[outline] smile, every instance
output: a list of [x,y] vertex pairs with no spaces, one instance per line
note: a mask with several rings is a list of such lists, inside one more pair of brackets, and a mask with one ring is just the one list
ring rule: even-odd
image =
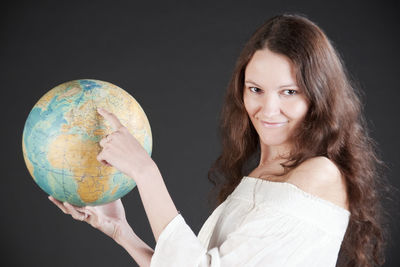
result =
[[268,128],[277,128],[283,126],[287,124],[287,122],[274,123],[270,123],[263,121],[261,121],[264,126]]

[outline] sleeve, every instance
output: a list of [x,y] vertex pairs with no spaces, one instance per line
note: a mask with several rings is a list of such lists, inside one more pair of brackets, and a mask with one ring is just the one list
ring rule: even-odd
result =
[[[219,247],[215,247],[207,251],[187,224],[180,213],[168,224],[159,237],[151,262],[152,267],[164,266],[201,267],[210,266],[214,267],[251,266],[321,266],[321,262],[317,259],[327,256],[336,258],[338,250],[330,250],[330,246],[336,241],[320,229],[309,223],[287,215],[277,213],[269,218],[255,219],[244,223],[235,231],[227,235],[226,239]],[[317,251],[319,255],[313,255]]]

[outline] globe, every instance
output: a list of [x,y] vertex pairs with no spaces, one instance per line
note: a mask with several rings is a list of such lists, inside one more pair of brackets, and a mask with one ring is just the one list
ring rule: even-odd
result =
[[97,108],[101,107],[115,114],[121,122],[139,142],[150,156],[152,149],[152,138],[150,126],[147,117],[140,105],[129,93],[115,85],[107,82],[98,80],[83,79],[70,81],[57,86],[46,93],[34,106],[29,114],[24,127],[22,139],[22,145],[23,155],[27,168],[37,185],[48,194],[61,201],[66,201],[77,206],[94,206],[111,202],[124,196],[136,186],[134,180],[111,166],[104,165],[97,161],[97,156],[101,151],[99,141],[113,131],[110,124],[97,112]]

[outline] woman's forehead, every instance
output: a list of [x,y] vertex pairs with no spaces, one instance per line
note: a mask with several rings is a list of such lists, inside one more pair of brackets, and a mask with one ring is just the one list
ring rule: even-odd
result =
[[251,59],[247,65],[245,71],[245,82],[249,82],[261,86],[268,86],[279,87],[296,84],[293,65],[289,59],[285,56],[278,54],[274,53],[267,49],[265,49],[256,51]]

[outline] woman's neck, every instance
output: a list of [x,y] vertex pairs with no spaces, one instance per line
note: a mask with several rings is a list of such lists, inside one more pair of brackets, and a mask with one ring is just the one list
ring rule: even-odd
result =
[[261,151],[260,158],[260,166],[265,166],[272,165],[277,163],[281,163],[285,161],[289,155],[291,148],[292,147],[286,144],[282,144],[277,146],[273,146],[265,145],[261,144],[260,147]]

